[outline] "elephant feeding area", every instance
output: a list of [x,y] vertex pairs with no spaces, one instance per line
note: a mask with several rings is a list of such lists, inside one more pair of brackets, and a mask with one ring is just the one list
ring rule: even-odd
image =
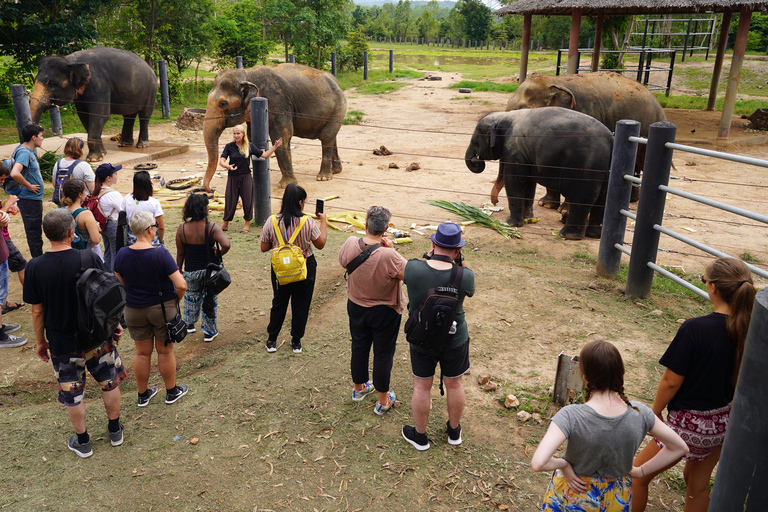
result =
[[[529,460],[555,409],[548,400],[559,352],[576,355],[587,340],[607,339],[620,349],[627,368],[626,390],[629,397],[651,404],[663,368],[656,363],[683,319],[712,311],[709,304],[678,288],[657,283],[649,300],[624,298],[622,282],[595,278],[596,239],[569,243],[551,235],[560,229],[557,212],[533,207],[541,222],[519,228],[523,238],[508,240],[485,228],[465,226],[465,263],[476,272],[477,291],[464,303],[470,334],[471,374],[465,378],[467,404],[462,422],[464,443],[456,448],[447,444],[445,400],[434,386],[428,431],[433,447],[418,453],[400,437],[401,426],[412,423],[410,400],[412,388],[408,345],[400,334],[391,381],[400,404],[381,418],[373,414],[374,398],[351,402],[350,349],[343,269],[337,264],[338,249],[350,233],[331,230],[325,250],[317,251],[318,277],[302,355],[291,354],[287,325],[279,337],[277,354],[267,354],[263,344],[270,306],[269,255],[260,253],[257,226],[248,234],[238,233],[243,221],[236,217],[228,233],[234,247],[225,259],[234,284],[219,297],[219,338],[204,344],[200,330],[175,347],[180,382],[190,385],[190,393],[171,407],[158,400],[139,410],[131,371],[135,350],[129,336],[118,346],[131,376],[121,385],[125,444],[111,449],[97,386],[89,378],[86,397],[94,457],[79,461],[64,445],[72,430],[57,399],[51,366],[36,359],[33,341],[21,349],[5,350],[0,361],[0,455],[6,482],[0,510],[69,510],[68,498],[89,510],[437,510],[537,510],[550,475],[532,473]],[[497,170],[491,163],[483,174],[473,175],[464,166],[463,155],[477,119],[486,112],[503,110],[508,96],[495,93],[460,94],[446,87],[459,75],[442,72],[442,81],[415,81],[388,95],[366,96],[347,90],[349,109],[365,112],[363,125],[342,127],[338,143],[344,171],[329,182],[315,182],[321,159],[317,141],[293,139],[296,176],[308,192],[308,212],[316,198],[340,196],[326,203],[327,213],[363,211],[372,204],[385,204],[393,211],[395,228],[411,231],[412,242],[396,246],[406,258],[419,257],[428,247],[427,228],[422,236],[411,230],[457,218],[424,202],[444,199],[479,206],[487,200]],[[673,175],[702,181],[674,181],[676,187],[758,211],[765,211],[764,173],[738,165],[677,153]],[[676,198],[666,204],[672,227],[727,252],[768,262],[768,239],[761,228]],[[204,170],[206,155],[201,132],[180,131],[167,125],[150,127],[150,139],[189,143],[190,152],[159,160],[157,172],[170,179]],[[649,511],[680,510],[683,496],[681,467],[674,469],[652,485]],[[696,280],[708,260],[667,240],[658,261]],[[22,323],[22,335],[33,337],[29,306],[3,317],[5,322]],[[178,209],[165,210],[168,249],[181,216]],[[272,160],[273,212],[279,210],[279,170]],[[739,146],[728,150],[762,158],[766,147]],[[21,223],[14,219],[10,235],[26,251]],[[131,170],[120,172],[118,190],[129,193]],[[9,301],[22,298],[18,281],[11,276]],[[522,402],[518,409],[506,409],[502,402],[512,393]],[[490,375],[491,391],[478,384],[480,374]],[[383,144],[394,153],[385,157],[371,153]],[[535,414],[523,423],[516,417],[520,410]],[[223,192],[225,178],[215,178],[213,186]],[[405,166],[418,161],[420,169],[407,173]],[[162,385],[154,368],[149,384]],[[226,130],[219,148],[232,136]]]

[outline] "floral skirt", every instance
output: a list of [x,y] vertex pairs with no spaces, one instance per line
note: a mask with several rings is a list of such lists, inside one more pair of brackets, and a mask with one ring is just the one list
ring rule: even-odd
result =
[[569,487],[561,470],[556,470],[547,488],[542,504],[541,512],[630,512],[632,492],[632,479],[627,475],[620,478],[592,478],[580,476],[586,483],[588,489],[587,493],[577,493]]
[[[686,410],[677,410],[669,412],[667,419],[667,425],[680,436],[689,448],[689,453],[683,457],[685,461],[702,461],[718,447],[723,445],[731,409],[731,403],[723,407],[708,411]],[[659,446],[663,448],[663,443],[656,441]]]

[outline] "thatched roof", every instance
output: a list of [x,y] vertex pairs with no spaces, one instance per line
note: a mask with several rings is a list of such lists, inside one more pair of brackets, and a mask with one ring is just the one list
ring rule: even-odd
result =
[[669,14],[682,14],[712,12],[722,12],[727,8],[731,8],[736,15],[744,5],[752,7],[753,11],[759,11],[768,9],[768,0],[750,2],[729,0],[583,0],[518,0],[511,4],[497,10],[493,13],[500,16],[511,14],[560,15],[570,15],[575,8],[582,8],[582,16],[594,16],[598,10],[603,10],[606,15]]

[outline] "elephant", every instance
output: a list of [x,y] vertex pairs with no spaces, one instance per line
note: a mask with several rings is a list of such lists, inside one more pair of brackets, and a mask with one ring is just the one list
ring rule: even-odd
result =
[[279,186],[284,187],[291,183],[297,183],[293,170],[290,145],[292,136],[320,140],[322,145],[322,161],[317,181],[332,180],[332,174],[341,173],[342,167],[338,152],[336,138],[346,113],[346,98],[333,74],[298,64],[286,63],[242,69],[230,69],[219,73],[209,94],[203,130],[208,156],[208,165],[204,180],[204,188],[210,192],[210,182],[219,160],[218,141],[224,129],[245,122],[250,123],[250,98],[260,96],[268,99],[269,138],[274,141],[282,137],[283,145],[275,151],[282,176]]
[[[520,85],[507,104],[506,111],[552,106],[563,107],[587,114],[597,119],[612,131],[620,119],[632,119],[641,123],[640,136],[647,137],[649,126],[655,122],[666,121],[666,116],[658,101],[648,89],[635,80],[613,72],[598,72],[593,73],[558,76],[532,74]],[[539,204],[545,207],[557,209],[560,204],[560,195],[557,190],[548,188],[545,196],[540,199]],[[639,144],[635,169],[636,176],[640,175],[645,156],[645,145]],[[491,195],[494,205],[501,186],[500,177]],[[633,202],[637,200],[639,189],[634,186],[632,197]]]
[[534,194],[537,183],[560,191],[572,205],[565,225],[559,235],[568,240],[579,240],[587,237],[600,238],[613,143],[613,133],[595,118],[560,106],[544,108],[490,113],[478,122],[465,155],[465,163],[472,172],[479,173],[484,170],[486,160],[500,160],[500,175],[504,182],[509,206],[508,224],[521,227],[527,218],[531,218]]
[[42,114],[52,106],[60,106],[74,102],[79,117],[88,135],[88,161],[102,161],[106,152],[102,140],[103,127],[111,114],[122,114],[124,121],[119,143],[121,147],[133,146],[133,128],[137,114],[139,118],[139,135],[136,148],[149,147],[148,125],[157,99],[157,78],[151,67],[135,53],[110,47],[97,47],[91,49],[75,52],[67,56],[49,56],[42,58],[39,64],[30,103],[32,122],[38,123]]

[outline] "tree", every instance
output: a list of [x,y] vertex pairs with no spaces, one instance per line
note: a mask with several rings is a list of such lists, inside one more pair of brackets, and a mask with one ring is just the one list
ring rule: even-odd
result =
[[431,0],[423,10],[418,20],[418,33],[419,37],[428,38],[437,37],[439,30],[439,23],[437,19],[437,13],[439,6],[437,0]]
[[33,72],[40,58],[46,55],[58,54],[67,54],[93,46],[93,42],[97,37],[97,30],[94,20],[99,9],[111,2],[107,0],[40,0],[32,1],[24,0],[16,2],[5,0],[0,8],[0,54],[13,57],[17,68],[13,71]]
[[250,67],[255,65],[260,61],[265,61],[269,53],[274,46],[274,42],[263,39],[263,32],[261,24],[253,21],[262,19],[262,7],[251,1],[241,1],[224,8],[222,12],[215,20],[211,21],[211,25],[217,37],[218,45],[216,52],[220,67],[231,67],[236,56],[242,56],[244,67]]
[[300,7],[297,17],[299,29],[293,34],[293,42],[296,52],[297,61],[322,69],[323,62],[328,58],[331,50],[337,45],[338,41],[349,29],[349,17],[347,13],[351,5],[349,0],[295,0],[295,4]]
[[459,0],[455,7],[463,17],[465,23],[464,30],[466,37],[472,40],[487,40],[492,20],[490,8],[476,0]]
[[398,37],[403,37],[414,34],[413,33],[414,20],[411,8],[410,0],[399,0],[399,1],[395,9],[394,18],[394,35]]

